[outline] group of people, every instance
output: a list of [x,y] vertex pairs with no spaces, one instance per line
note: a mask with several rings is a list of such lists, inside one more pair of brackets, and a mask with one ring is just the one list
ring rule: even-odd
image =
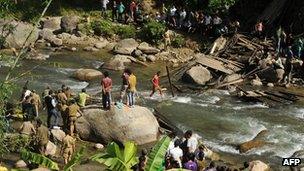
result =
[[[272,48],[268,48],[266,45],[260,52],[262,57],[260,58],[255,56],[250,58],[249,63],[254,66],[258,65],[260,69],[264,69],[271,68],[275,70],[277,78],[276,83],[286,85],[288,86],[292,80],[293,74],[295,74],[295,66],[299,66],[296,68],[303,71],[304,67],[303,63],[304,59],[304,50],[303,38],[300,37],[296,39],[293,36],[291,32],[285,32],[283,28],[279,27],[275,35],[275,46]],[[264,26],[257,26],[262,28]],[[263,34],[262,32],[257,35]],[[298,72],[299,73],[302,71]]]
[[[192,171],[233,171],[238,170],[249,171],[249,163],[247,162],[244,163],[244,167],[237,169],[233,169],[226,166],[216,166],[215,162],[212,161],[208,162],[207,159],[212,160],[212,151],[205,146],[199,143],[197,134],[196,136],[191,130],[185,131],[184,138],[180,139],[174,135],[170,135],[172,139],[167,150],[165,157],[165,161],[163,164],[163,170],[177,169],[182,168]],[[147,161],[148,157],[147,156],[147,150],[143,149],[139,158],[139,163],[135,170],[144,171]]]
[[213,14],[201,11],[188,10],[183,7],[177,7],[173,5],[167,8],[163,3],[161,9],[161,10],[155,14],[143,14],[142,10],[142,6],[140,2],[134,0],[129,3],[117,0],[110,1],[108,0],[102,0],[102,13],[104,14],[108,6],[111,6],[112,16],[112,21],[116,21],[121,22],[126,24],[131,23],[141,24],[150,19],[154,19],[159,22],[166,23],[170,27],[174,29],[179,29],[184,30],[190,33],[199,33],[204,36],[218,36],[225,33],[236,32],[240,26],[240,22],[236,21],[231,22],[223,20],[220,16],[218,11]]
[[187,31],[189,33],[198,33],[203,36],[218,36],[222,34],[233,32],[233,33],[237,32],[240,25],[239,21],[227,22],[221,18],[218,11],[211,15],[212,14],[199,10],[200,11],[187,10],[182,7],[178,8],[174,5],[167,9],[163,3],[162,11],[157,12],[155,18],[157,21],[167,23],[171,28],[175,29],[179,29]]
[[124,2],[120,0],[114,0],[110,2],[109,0],[101,0],[102,4],[102,15],[105,16],[106,11],[108,8],[110,6],[112,14],[112,21],[117,21],[123,23],[130,23],[134,22],[135,23],[139,23],[143,22],[142,8],[140,3],[136,1],[132,1],[129,3]]
[[[137,83],[137,79],[133,71],[127,68],[128,69],[125,69],[121,76],[122,81],[120,93],[120,97],[117,103],[125,104],[132,109],[135,105],[137,88],[136,90]],[[113,84],[112,78],[111,80],[108,70],[103,73],[103,78],[101,82],[102,92],[102,103],[103,107],[106,111],[111,109],[112,101],[112,96],[111,96]],[[160,71],[158,71],[153,77],[151,80],[152,86],[152,90],[150,96],[151,97],[153,96],[156,91],[158,91],[161,96],[163,95],[161,86],[160,85]]]
[[[61,89],[57,91],[53,91],[48,85],[42,94],[43,102],[40,97],[35,90],[30,90],[24,85],[23,90],[20,103],[21,103],[24,116],[24,121],[19,129],[20,134],[28,137],[33,139],[36,146],[40,154],[45,154],[47,145],[50,140],[50,129],[59,129],[61,126],[66,133],[66,135],[62,140],[61,149],[61,153],[63,156],[65,164],[70,160],[72,155],[75,150],[75,144],[76,140],[74,135],[75,131],[75,125],[77,118],[81,116],[83,112],[79,109],[85,106],[90,96],[86,93],[86,89],[82,89],[82,91],[76,95],[72,91],[69,87],[62,85]],[[41,109],[45,109],[47,113],[47,124],[45,127],[44,125],[39,117],[39,112]],[[62,119],[62,124],[59,123],[61,117]]]

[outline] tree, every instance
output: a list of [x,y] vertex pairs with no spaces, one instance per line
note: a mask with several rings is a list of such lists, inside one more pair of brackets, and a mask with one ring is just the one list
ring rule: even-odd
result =
[[109,170],[118,171],[131,171],[131,167],[132,167],[138,163],[138,160],[136,156],[137,152],[137,147],[135,143],[133,142],[127,142],[124,144],[124,148],[120,148],[117,143],[113,142],[108,145],[105,153],[103,153],[97,154],[91,157],[91,160],[96,161],[107,166]]
[[[6,104],[7,104],[10,97],[12,96],[13,92],[13,88],[15,85],[16,78],[21,78],[19,77],[11,78],[11,74],[14,70],[22,56],[28,51],[28,47],[26,45],[28,40],[31,36],[34,30],[34,28],[33,28],[27,37],[24,43],[23,42],[23,47],[18,54],[14,60],[12,60],[7,74],[4,80],[1,80],[0,87],[0,151],[1,155],[3,155],[10,151],[6,148],[5,139],[6,133],[8,132],[9,124],[5,117],[6,113]],[[3,9],[1,8],[0,12],[0,16],[7,17],[7,12],[12,9],[9,8],[11,4],[8,2],[11,0],[2,0],[4,1],[0,1],[0,7],[6,7]],[[35,24],[35,27],[37,27],[41,19],[44,15],[46,12],[52,1],[53,0],[47,0],[46,3],[45,7],[43,11],[38,19]],[[3,55],[1,54],[0,53],[1,60]],[[1,39],[5,38],[6,36],[0,38]],[[5,40],[0,40],[3,41]]]

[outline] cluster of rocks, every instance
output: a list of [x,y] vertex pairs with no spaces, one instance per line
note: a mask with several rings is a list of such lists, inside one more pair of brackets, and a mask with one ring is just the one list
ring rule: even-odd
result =
[[147,61],[150,62],[155,62],[157,59],[155,55],[159,53],[161,51],[145,42],[139,43],[134,39],[132,38],[128,38],[130,39],[124,39],[120,41],[113,47],[112,51],[115,55],[110,61],[105,64],[105,68],[111,69],[114,70],[122,70],[124,69],[126,64],[128,64],[132,62],[136,62],[141,61],[138,63]]

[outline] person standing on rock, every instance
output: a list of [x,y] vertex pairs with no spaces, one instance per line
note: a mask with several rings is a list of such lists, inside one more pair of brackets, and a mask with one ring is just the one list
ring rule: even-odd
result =
[[25,100],[22,104],[22,113],[24,114],[24,118],[25,120],[29,120],[33,119],[36,114],[36,112],[35,107],[33,103],[34,103],[34,101],[31,96],[26,96]]
[[103,108],[107,110],[110,110],[111,106],[111,96],[112,84],[112,80],[113,79],[109,78],[109,74],[106,70],[103,75],[104,75],[104,79],[103,77],[101,84],[102,84],[102,100]]
[[164,38],[164,43],[165,47],[164,47],[166,51],[171,44],[171,31],[170,30],[166,28],[166,31],[163,36]]
[[[122,85],[120,95],[120,102],[123,103],[125,96],[127,93],[129,85],[129,80],[128,82],[129,78],[130,74],[129,75],[130,71],[129,69],[125,69],[121,77],[122,79]],[[127,103],[129,103],[128,100]]]
[[61,149],[61,153],[63,156],[64,160],[64,164],[67,164],[72,158],[73,153],[75,152],[76,140],[73,138],[71,133],[69,131],[68,133],[64,138],[62,142],[63,142],[62,148]]
[[127,104],[131,107],[134,107],[135,103],[135,97],[136,89],[137,79],[136,77],[131,70],[128,70],[129,77],[128,80],[128,103],[130,104]]
[[289,46],[288,45],[287,56],[285,64],[285,72],[283,77],[284,79],[284,84],[289,85],[290,82],[292,78],[293,65],[292,62],[294,58],[294,54],[293,53],[292,48],[293,47]]
[[162,90],[160,86],[160,74],[161,72],[159,71],[153,76],[152,81],[152,87],[153,85],[152,89],[152,93],[151,91],[150,97],[152,97],[156,91],[160,91],[159,92],[161,96],[163,95]]
[[125,5],[124,7],[123,2],[120,2],[117,8],[118,14],[118,21],[121,22],[123,21],[123,15],[125,11]]
[[277,54],[277,56],[276,54],[272,60],[273,67],[276,72],[277,78],[277,83],[279,83],[283,80],[284,70],[284,66],[280,57],[279,58],[279,54]]
[[75,126],[77,119],[77,114],[78,112],[81,116],[83,115],[81,111],[80,112],[80,107],[77,105],[75,100],[73,99],[71,100],[71,104],[72,105],[68,106],[67,111],[68,109],[69,122],[70,130],[69,128],[71,136],[75,135],[74,134],[74,131],[76,126]]
[[81,107],[85,107],[86,103],[86,102],[90,97],[91,96],[86,93],[86,89],[82,89],[82,92],[78,94],[78,105]]
[[113,21],[117,20],[118,15],[117,14],[117,4],[116,0],[113,0],[112,7],[112,21],[115,22]]
[[58,115],[59,115],[58,111],[56,107],[57,107],[57,101],[55,97],[55,95],[51,89],[49,92],[49,95],[45,97],[45,103],[47,110],[47,124],[48,128],[51,128],[52,124],[51,126],[51,120],[52,116],[55,117],[55,124],[52,126],[57,126],[58,122]]
[[39,118],[37,121],[37,128],[36,141],[38,144],[38,149],[40,153],[40,154],[44,155],[45,153],[46,147],[49,141],[49,132],[48,128],[43,125],[41,120]]
[[30,136],[36,134],[36,130],[34,126],[31,121],[27,120],[25,120],[25,123],[24,121],[19,129],[19,132],[20,134]]
[[135,14],[137,5],[135,2],[136,1],[132,1],[130,4],[129,8],[130,12],[130,16],[133,22],[134,20],[135,22],[135,16],[136,18]]
[[35,90],[32,90],[32,95],[33,103],[35,107],[36,117],[40,116],[39,115],[39,109],[42,105],[40,96],[37,94]]
[[64,88],[63,90],[59,90],[59,93],[57,94],[57,98],[59,102],[66,104],[68,99],[65,93],[64,92]]
[[106,15],[107,5],[109,2],[109,0],[102,0],[102,17],[105,17]]
[[70,87],[66,87],[65,91],[64,92],[67,98],[67,100],[70,100],[72,98],[73,94],[73,93]]

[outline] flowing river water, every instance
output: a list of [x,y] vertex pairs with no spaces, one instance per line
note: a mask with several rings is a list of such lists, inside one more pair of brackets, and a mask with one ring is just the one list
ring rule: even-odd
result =
[[[235,98],[229,95],[229,92],[224,90],[215,90],[197,94],[181,94],[174,98],[170,98],[170,94],[168,91],[162,100],[157,94],[154,98],[149,98],[150,88],[150,77],[158,70],[164,70],[163,64],[157,63],[148,68],[135,65],[131,66],[138,78],[138,94],[142,105],[152,108],[157,107],[170,121],[183,130],[191,129],[199,134],[207,145],[225,157],[229,162],[238,164],[255,159],[260,159],[268,163],[277,170],[289,170],[281,166],[282,157],[289,157],[296,151],[304,149],[304,132],[303,127],[304,111],[304,107],[299,104],[288,105],[284,105],[273,108],[269,108],[261,104],[251,104],[242,102]],[[30,88],[41,92],[47,84],[58,90],[62,84],[69,86],[75,91],[79,91],[83,88],[88,87],[88,92],[95,92],[100,90],[99,81],[89,83],[75,80],[71,76],[76,69],[81,68],[93,68],[98,66],[102,62],[108,60],[111,55],[105,52],[97,52],[93,53],[81,52],[50,52],[46,51],[45,53],[51,53],[51,57],[45,61],[34,61],[24,60],[18,68],[17,72],[24,72],[39,64],[40,64],[30,75],[22,78],[18,83],[19,86],[16,92],[20,92],[20,88],[28,79]],[[267,138],[272,144],[253,150],[245,154],[239,154],[234,145],[250,140],[256,136],[260,131],[265,129],[269,130],[269,137]],[[114,91],[119,91],[121,82],[120,77],[121,72],[110,72],[114,82]],[[5,67],[0,67],[0,80],[5,74]]]

